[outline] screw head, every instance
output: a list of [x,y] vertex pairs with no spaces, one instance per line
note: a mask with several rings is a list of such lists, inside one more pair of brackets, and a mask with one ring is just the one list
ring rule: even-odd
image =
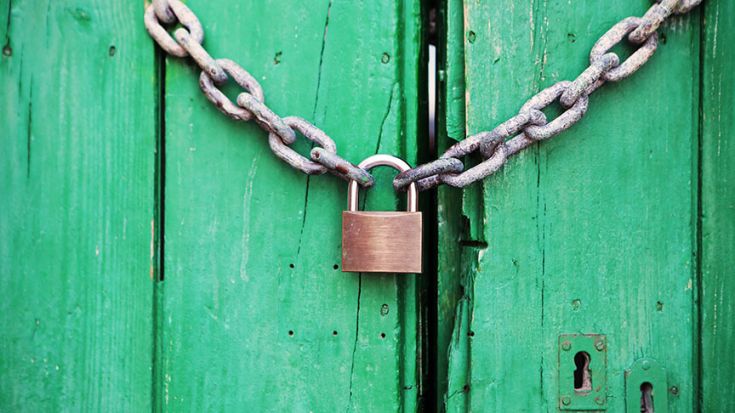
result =
[[650,362],[647,360],[646,360],[642,362],[641,367],[644,370],[649,370],[651,366]]
[[561,400],[563,405],[567,406],[571,404],[571,400],[570,397],[565,396],[564,398],[563,396]]
[[678,395],[679,391],[678,387],[676,386],[672,386],[669,388],[669,392],[673,395],[675,396]]
[[571,343],[568,341],[564,341],[562,344],[562,349],[565,351],[569,351],[571,348]]
[[599,396],[594,399],[597,404],[599,405],[603,405],[605,403],[605,399],[603,397]]
[[605,349],[605,345],[602,341],[598,341],[595,343],[595,347],[597,351],[602,351]]

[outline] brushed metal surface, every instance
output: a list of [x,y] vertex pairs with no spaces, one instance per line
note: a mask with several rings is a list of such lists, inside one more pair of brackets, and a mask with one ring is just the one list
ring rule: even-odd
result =
[[342,270],[346,272],[416,273],[422,273],[422,212],[378,211],[343,211],[342,234]]

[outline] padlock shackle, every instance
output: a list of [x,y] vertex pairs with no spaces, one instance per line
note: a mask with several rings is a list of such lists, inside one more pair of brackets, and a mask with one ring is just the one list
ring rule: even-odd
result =
[[[378,166],[388,166],[402,172],[410,169],[410,165],[401,159],[390,155],[382,154],[377,154],[367,158],[360,163],[358,167],[368,170]],[[353,212],[358,211],[359,195],[359,187],[357,181],[351,179],[348,186],[348,210]],[[415,183],[411,183],[407,190],[407,212],[418,212],[418,192]]]

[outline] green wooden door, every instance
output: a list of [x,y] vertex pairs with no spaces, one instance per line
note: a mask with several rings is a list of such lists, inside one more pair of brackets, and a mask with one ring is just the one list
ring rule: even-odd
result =
[[[579,125],[550,141],[537,144],[510,161],[498,174],[464,191],[440,190],[438,294],[438,408],[450,411],[566,411],[600,409],[624,413],[627,403],[640,406],[641,382],[626,393],[626,374],[636,381],[643,358],[666,369],[653,394],[658,406],[668,403],[668,411],[732,411],[735,386],[722,380],[722,363],[733,366],[732,355],[723,349],[733,345],[733,321],[720,318],[732,312],[732,268],[734,205],[732,132],[732,72],[725,61],[732,61],[733,52],[722,48],[731,39],[733,12],[731,3],[714,0],[688,16],[676,17],[662,28],[660,47],[650,63],[629,79],[602,88],[591,97],[589,111]],[[516,112],[527,98],[562,79],[574,79],[588,64],[589,49],[600,36],[623,17],[641,15],[651,4],[643,0],[614,2],[456,1],[446,1],[446,31],[443,146],[493,126]],[[584,348],[584,338],[574,335],[593,335],[591,353],[592,386],[602,385],[599,403],[590,397],[591,404],[576,399],[574,356]]]
[[[156,401],[163,410],[231,411],[247,405],[253,411],[414,411],[418,397],[418,276],[364,276],[340,272],[341,213],[346,201],[346,183],[329,175],[307,177],[273,156],[264,133],[256,125],[233,123],[206,100],[197,86],[198,69],[177,59],[165,60],[165,112],[162,117],[165,146],[163,280],[157,284],[156,352]],[[215,56],[232,56],[262,82],[266,103],[283,116],[294,115],[308,119],[332,137],[343,157],[358,160],[376,153],[396,153],[415,162],[416,152],[420,23],[420,9],[417,1],[367,3],[320,1],[305,6],[296,2],[223,2],[222,7],[211,7],[209,0],[189,1],[206,28],[208,49]],[[395,209],[387,172],[367,198],[368,208]],[[301,141],[296,150],[308,154],[309,147]]]
[[154,263],[151,254],[156,201],[154,197],[156,106],[154,47],[139,26],[141,6],[125,1],[111,7],[109,1],[81,0],[72,2],[3,0],[0,4],[0,36],[3,52],[0,63],[0,287],[0,412],[146,410],[150,406]]
[[[189,60],[165,57],[144,31],[142,2],[0,0],[0,103],[0,289],[0,412],[77,411],[445,411],[516,412],[559,411],[566,389],[578,345],[594,355],[591,368],[605,367],[604,409],[625,412],[625,373],[644,357],[665,369],[664,388],[654,388],[657,401],[665,396],[670,411],[734,411],[735,281],[735,144],[732,132],[735,77],[732,73],[735,5],[724,0],[705,0],[704,8],[666,24],[656,57],[634,77],[596,92],[583,122],[557,139],[533,146],[491,178],[467,188],[423,193],[427,271],[421,276],[345,274],[340,271],[340,212],[345,206],[346,184],[332,176],[302,176],[274,157],[257,125],[230,121],[206,100],[197,86],[198,70]],[[229,57],[248,69],[264,87],[266,101],[279,115],[304,117],[329,133],[344,157],[355,162],[375,153],[396,154],[414,164],[432,158],[426,136],[426,55],[429,8],[438,6],[440,149],[472,133],[494,127],[540,89],[579,73],[595,40],[620,18],[643,13],[648,0],[549,2],[527,0],[365,1],[284,1],[187,0],[204,25],[207,49],[216,57]],[[389,189],[393,172],[377,170],[377,187],[365,195],[367,209],[395,209],[399,203]],[[579,334],[605,338],[599,354]],[[304,155],[310,149],[302,140],[294,147]],[[230,84],[223,90],[233,98],[238,89]]]
[[[415,411],[420,395],[419,279],[416,275],[367,277],[340,272],[340,213],[346,202],[346,183],[329,176],[308,177],[292,170],[271,154],[265,134],[252,124],[237,124],[219,113],[198,90],[198,70],[187,60],[164,58],[143,27],[144,2],[67,1],[0,1],[2,55],[2,147],[0,154],[0,186],[4,206],[0,218],[0,271],[2,291],[0,411],[310,411]],[[356,161],[378,152],[396,154],[416,164],[417,138],[425,124],[419,113],[422,74],[422,12],[419,1],[379,2],[252,2],[196,0],[187,2],[205,25],[207,47],[216,57],[229,57],[246,67],[265,86],[267,103],[280,114],[302,116],[323,128],[336,141],[342,155]],[[395,209],[388,171],[378,171],[379,188],[366,198],[369,209]],[[308,145],[301,143],[295,149],[308,154]]]

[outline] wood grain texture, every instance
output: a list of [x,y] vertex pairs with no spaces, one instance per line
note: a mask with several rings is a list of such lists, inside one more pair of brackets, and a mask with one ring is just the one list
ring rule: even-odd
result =
[[[435,343],[435,354],[431,355],[435,364],[436,377],[433,378],[436,384],[435,408],[439,411],[443,411],[445,394],[462,394],[465,383],[466,360],[458,356],[465,353],[458,351],[451,352],[456,356],[451,360],[456,367],[451,369],[452,374],[450,378],[449,349],[464,342],[457,334],[453,335],[455,315],[460,309],[458,302],[462,296],[460,281],[463,252],[473,252],[461,244],[466,221],[462,213],[462,200],[457,191],[451,188],[440,187],[437,191],[437,224],[438,228],[436,239],[438,246],[436,297],[436,335],[431,338]],[[465,106],[464,37],[463,5],[461,0],[443,0],[441,7],[442,25],[437,50],[437,59],[443,74],[438,85],[437,114],[437,146],[440,153],[453,143],[465,137]],[[447,389],[451,380],[452,386],[451,392]]]
[[152,292],[151,229],[154,212],[154,181],[156,94],[153,46],[142,28],[143,3],[76,0],[72,2],[0,0],[0,40],[4,49],[0,61],[0,147],[0,289],[3,293],[0,309],[0,412],[145,411],[151,408]]
[[[669,386],[677,386],[677,395],[668,394],[670,411],[692,411],[696,398],[695,298],[697,281],[695,260],[696,231],[699,47],[698,11],[689,16],[676,18],[662,28],[665,38],[652,61],[631,78],[598,91],[591,99],[589,113],[578,125],[553,140],[536,145],[509,162],[499,174],[464,191],[448,191],[439,208],[459,206],[465,218],[449,213],[439,227],[449,228],[447,255],[440,279],[458,278],[463,295],[457,301],[450,352],[446,409],[450,411],[553,411],[558,404],[558,359],[556,342],[560,334],[589,333],[606,334],[608,342],[608,411],[625,411],[624,370],[640,357],[653,357],[667,369]],[[587,66],[589,49],[601,34],[623,17],[642,14],[650,4],[643,0],[610,2],[548,2],[505,0],[464,2],[467,134],[489,129],[518,110],[521,104],[536,92],[560,80],[571,79]]]
[[[233,411],[414,411],[419,398],[418,277],[410,276],[344,274],[340,270],[340,212],[345,209],[347,183],[328,175],[309,178],[278,160],[269,150],[264,133],[255,125],[235,123],[223,116],[203,96],[197,86],[198,71],[187,61],[166,59],[165,281],[161,284],[158,332],[161,365],[157,401],[162,410]],[[264,86],[266,102],[281,116],[300,115],[322,128],[336,141],[340,155],[356,163],[373,153],[391,153],[415,162],[418,116],[418,79],[421,39],[419,2],[411,0],[392,2],[256,2],[220,1],[216,7],[204,0],[187,2],[205,26],[207,48],[215,57],[231,57],[250,71]],[[377,186],[362,197],[370,210],[397,210],[390,180],[394,173],[377,169]],[[309,148],[302,138],[294,147],[304,155]],[[238,93],[232,87],[226,90],[232,98]]]
[[702,359],[701,363],[702,397],[701,409],[706,412],[725,411],[735,411],[735,384],[732,367],[735,363],[732,350],[735,346],[735,133],[732,129],[735,125],[735,76],[732,65],[735,58],[735,53],[730,45],[735,41],[735,3],[722,0],[714,0],[705,4],[702,93],[701,188],[701,307],[702,320],[701,331]]

